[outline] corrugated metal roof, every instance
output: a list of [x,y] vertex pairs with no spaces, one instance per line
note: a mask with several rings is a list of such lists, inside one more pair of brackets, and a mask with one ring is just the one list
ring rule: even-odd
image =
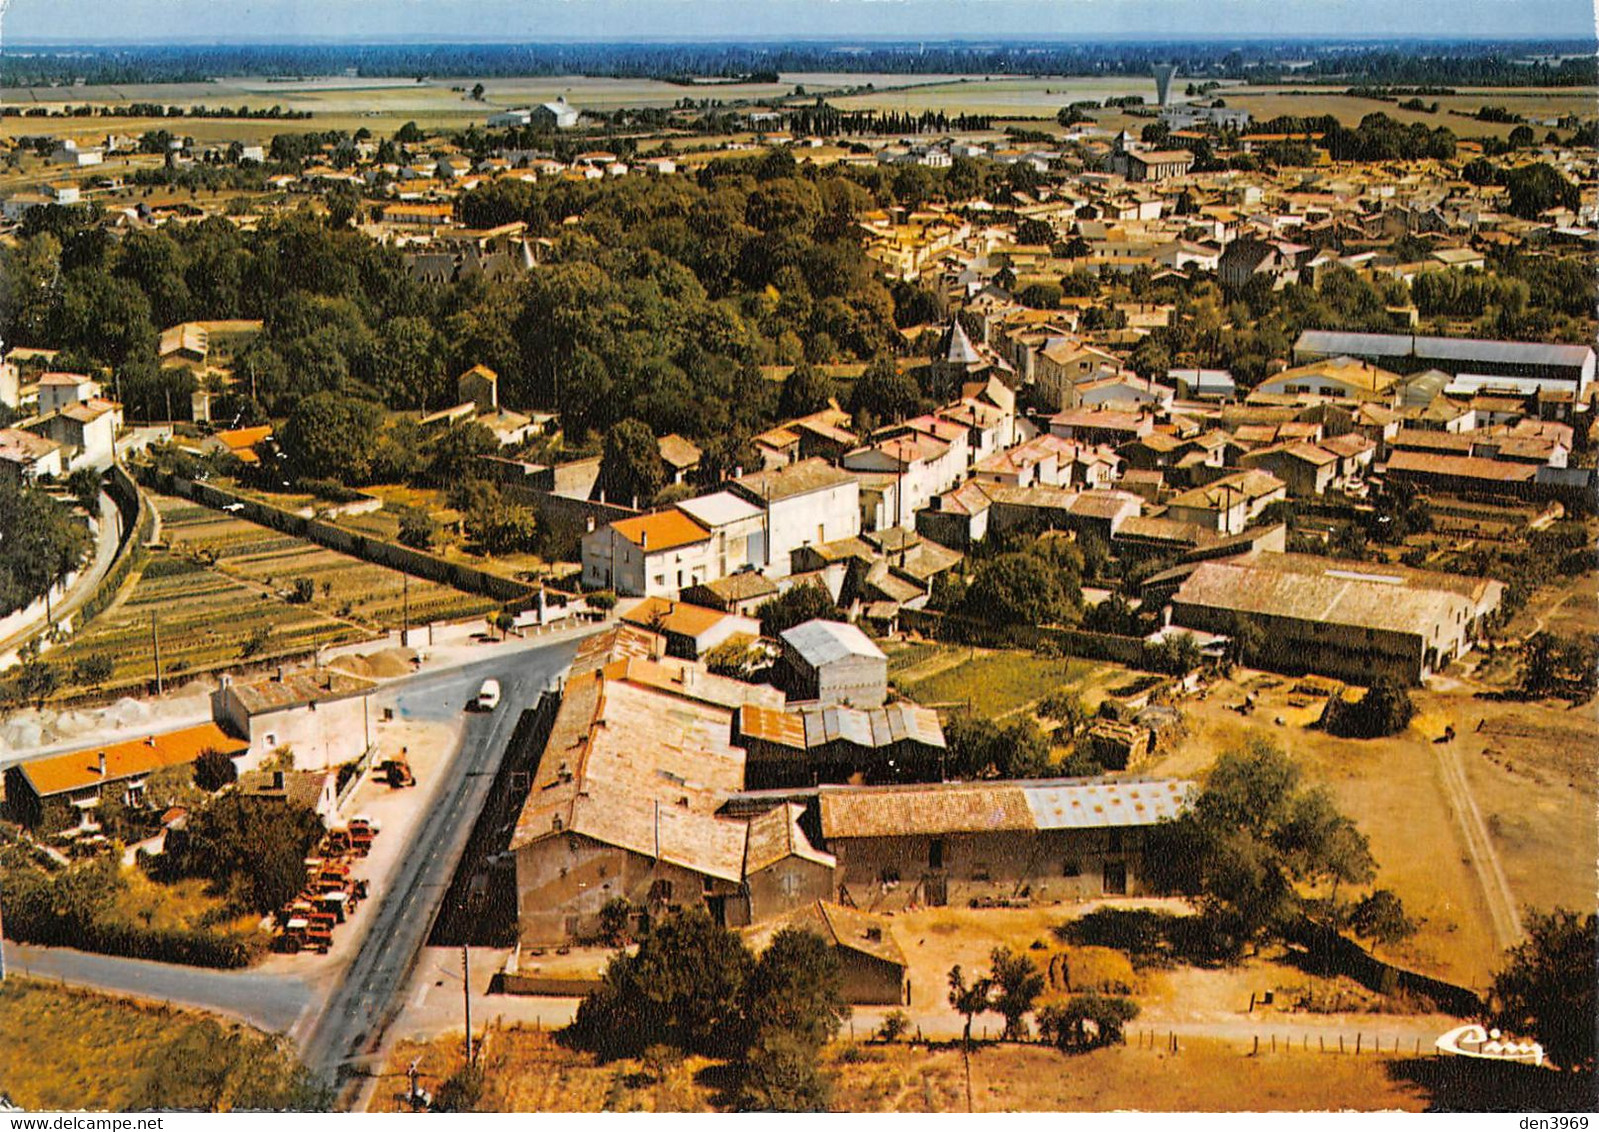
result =
[[1432,359],[1549,366],[1583,366],[1592,351],[1590,346],[1473,339],[1315,330],[1304,330],[1295,344],[1295,352],[1393,357],[1415,356]]
[[841,622],[814,619],[782,632],[782,640],[791,647],[811,666],[818,666],[850,657],[864,657],[886,660],[885,654],[856,626]]
[[1118,781],[1024,786],[1023,790],[1038,829],[1058,829],[1151,824],[1178,816],[1195,787],[1192,782],[1181,780],[1119,782]]

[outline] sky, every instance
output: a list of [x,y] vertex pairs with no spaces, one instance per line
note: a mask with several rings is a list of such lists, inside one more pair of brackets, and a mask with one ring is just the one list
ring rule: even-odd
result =
[[28,41],[122,42],[291,40],[528,42],[567,39],[636,40],[642,39],[877,38],[904,39],[1273,37],[1563,38],[1594,35],[1593,0],[8,0],[0,0],[5,44],[16,46]]

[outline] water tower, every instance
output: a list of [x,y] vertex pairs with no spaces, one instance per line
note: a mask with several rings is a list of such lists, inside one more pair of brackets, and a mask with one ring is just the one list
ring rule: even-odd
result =
[[1174,64],[1152,64],[1151,71],[1156,81],[1158,105],[1164,109],[1168,104],[1170,83],[1176,72],[1177,68]]

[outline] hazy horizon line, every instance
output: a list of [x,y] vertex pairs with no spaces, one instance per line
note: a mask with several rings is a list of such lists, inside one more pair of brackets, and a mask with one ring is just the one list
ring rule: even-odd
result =
[[399,35],[386,37],[300,36],[293,37],[245,36],[234,38],[177,35],[159,39],[111,37],[106,38],[7,36],[5,47],[154,47],[183,45],[204,46],[431,46],[521,47],[570,44],[620,46],[664,44],[729,45],[779,44],[796,46],[869,44],[882,45],[996,45],[1098,43],[1238,43],[1263,44],[1287,42],[1309,44],[1375,43],[1460,44],[1591,44],[1599,41],[1599,32],[1589,36],[1566,34],[1427,35],[1411,33],[1273,33],[1261,32],[1219,34],[1189,33],[1180,35],[1110,32],[1069,35],[1000,36],[996,37],[872,35],[798,37],[777,33],[736,36],[708,35],[637,36],[622,38],[607,36],[552,36],[536,39],[487,39],[480,36]]

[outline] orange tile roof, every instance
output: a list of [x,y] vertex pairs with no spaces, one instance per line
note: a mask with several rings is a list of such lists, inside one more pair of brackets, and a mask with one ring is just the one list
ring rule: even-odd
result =
[[611,525],[619,536],[649,552],[660,551],[708,540],[711,533],[684,513],[674,509],[622,520]]
[[236,454],[242,449],[250,448],[269,437],[272,432],[271,425],[224,430],[215,433],[215,438]]
[[[44,797],[140,775],[163,768],[191,763],[206,749],[213,748],[233,757],[248,750],[248,742],[230,736],[212,722],[201,725],[67,753],[22,763],[18,768],[38,795]],[[105,760],[105,775],[101,775],[99,768],[102,754]]]
[[730,614],[702,606],[650,596],[622,616],[621,620],[631,624],[654,630],[658,627],[663,632],[696,638],[713,628]]

